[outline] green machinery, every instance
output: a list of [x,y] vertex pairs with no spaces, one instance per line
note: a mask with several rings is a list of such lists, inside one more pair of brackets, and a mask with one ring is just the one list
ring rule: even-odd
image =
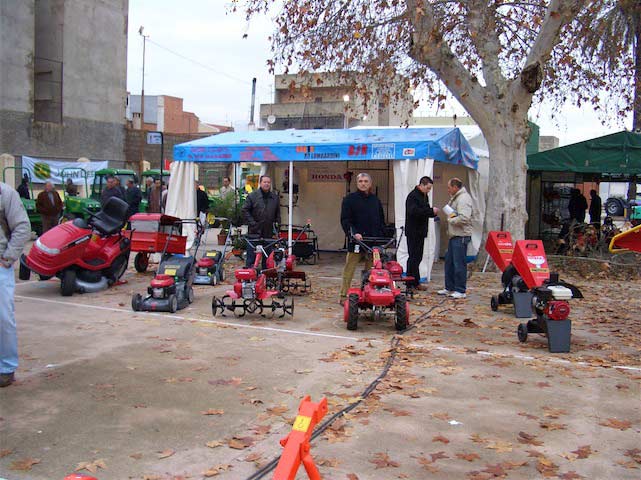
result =
[[[6,183],[6,174],[7,170],[11,170],[20,171],[20,173],[26,172],[29,181],[30,199],[21,198],[24,207],[27,212],[31,225],[32,230],[36,232],[36,234],[40,235],[42,231],[42,224],[41,215],[36,210],[36,199],[34,198],[33,185],[26,169],[13,166],[3,168],[3,182]],[[21,174],[21,179],[23,178]]]
[[90,214],[94,214],[101,210],[101,206],[100,201],[93,198],[93,195],[89,196],[88,177],[86,170],[79,167],[73,167],[69,168],[64,168],[60,173],[60,177],[64,182],[68,178],[72,178],[80,177],[84,179],[85,188],[84,191],[84,196],[80,195],[71,195],[67,193],[64,183],[63,182],[64,194],[64,202],[63,221],[67,221],[79,217],[88,220]]

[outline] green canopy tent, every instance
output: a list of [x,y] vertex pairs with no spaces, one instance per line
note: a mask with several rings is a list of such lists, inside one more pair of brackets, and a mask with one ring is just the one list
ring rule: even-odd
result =
[[567,204],[570,187],[588,182],[613,181],[628,182],[641,175],[641,134],[625,131],[612,134],[542,152],[534,153],[527,156],[528,174],[528,219],[527,234],[529,238],[556,238],[561,223],[567,214]]
[[542,152],[532,154],[527,157],[528,171],[557,172],[569,172],[589,174],[598,174],[602,176],[631,177],[635,175],[641,175],[641,134],[625,131],[612,134]]

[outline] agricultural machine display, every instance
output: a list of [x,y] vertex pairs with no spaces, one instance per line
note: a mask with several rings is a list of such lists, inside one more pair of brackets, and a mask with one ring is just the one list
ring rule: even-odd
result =
[[84,179],[84,192],[85,196],[79,195],[69,195],[65,187],[64,194],[64,211],[60,222],[69,221],[78,218],[82,218],[87,221],[90,215],[97,213],[101,208],[101,202],[89,196],[88,177],[86,170],[78,167],[73,168],[64,168],[60,173],[60,177],[63,179],[79,177]]
[[292,254],[287,254],[286,247],[288,236],[282,225],[278,231],[278,235],[281,242],[275,245],[275,249],[267,259],[267,267],[266,272],[268,288],[277,290],[282,293],[307,293],[311,288],[311,282],[304,271],[296,270],[296,264],[298,259],[314,258],[313,263],[316,263],[317,248],[315,235],[307,236],[312,231],[309,223],[303,227],[294,227],[292,233],[296,235],[292,242]]
[[100,212],[89,215],[88,221],[80,218],[56,226],[39,237],[27,255],[21,255],[19,276],[20,280],[28,280],[31,272],[37,273],[42,281],[55,276],[61,279],[60,286],[62,296],[71,296],[74,292],[87,293],[102,290],[116,283],[126,271],[130,250],[130,240],[122,231],[127,219],[128,204],[119,198],[111,197]]
[[[308,220],[307,224],[303,226],[297,225],[292,225],[292,236],[295,238],[292,246],[292,253],[300,263],[305,263],[313,265],[317,263],[319,257],[318,244],[318,238],[311,226],[311,222]],[[279,237],[287,239],[288,235],[289,225],[280,225],[278,233]]]
[[492,296],[491,307],[495,312],[501,304],[513,303],[518,318],[531,317],[533,309],[536,317],[518,326],[517,333],[520,342],[526,342],[529,333],[538,333],[547,337],[549,351],[553,353],[569,352],[571,335],[570,305],[568,301],[573,298],[584,298],[578,288],[560,280],[557,273],[550,273],[543,245],[540,240],[520,240],[513,244],[509,232],[490,232],[485,248],[502,273],[503,292],[497,296]]
[[[194,280],[194,284],[201,285],[216,285],[225,280],[224,268],[224,264],[226,257],[227,248],[231,243],[231,233],[232,229],[228,227],[222,251],[214,250],[206,251],[202,257],[197,261],[196,268],[196,274]],[[229,222],[228,218],[216,217],[214,220]]]
[[[272,316],[280,310],[280,319],[287,314],[293,317],[294,309],[294,303],[293,298],[285,298],[283,292],[268,286],[268,273],[275,272],[277,280],[282,275],[286,268],[287,258],[284,239],[251,239],[245,236],[243,240],[256,251],[255,261],[252,267],[240,268],[236,269],[234,273],[236,281],[232,290],[227,290],[223,298],[212,297],[212,313],[215,317],[219,313],[224,316],[225,311],[230,311],[239,317],[249,314],[258,313],[262,315],[266,311],[271,311]],[[266,256],[268,268],[262,270],[262,260]],[[274,250],[267,256],[267,250],[272,248]]]
[[[193,246],[193,255],[184,255],[185,251],[183,247],[182,254],[174,253],[169,253],[170,236],[167,239],[162,254],[162,258],[155,276],[151,281],[147,291],[148,295],[144,297],[140,294],[134,294],[132,298],[132,310],[138,311],[169,312],[173,313],[186,307],[194,301],[193,281],[195,273],[196,257],[202,237],[204,229],[198,220],[178,220],[181,225],[193,223],[196,227],[196,234]],[[179,241],[185,246],[186,237],[180,236],[183,240]]]
[[396,330],[401,331],[407,328],[410,316],[409,305],[406,297],[401,290],[397,287],[391,271],[385,267],[388,262],[384,263],[382,252],[396,239],[380,238],[365,238],[358,240],[352,236],[352,241],[372,255],[372,268],[368,271],[364,271],[360,288],[350,288],[344,306],[344,319],[348,330],[357,330],[359,316],[363,313],[368,313],[375,319],[379,319],[390,313],[394,316]]

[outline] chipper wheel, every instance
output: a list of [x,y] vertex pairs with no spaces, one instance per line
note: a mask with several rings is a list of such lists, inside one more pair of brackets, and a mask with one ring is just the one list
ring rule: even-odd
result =
[[406,329],[408,325],[409,316],[408,313],[407,298],[403,295],[398,295],[395,299],[395,310],[396,316],[395,323],[395,327],[397,331],[402,331]]
[[357,329],[359,309],[358,310],[359,296],[356,294],[350,294],[346,302],[348,311],[347,318],[347,330],[355,330]]
[[141,294],[137,293],[132,296],[132,301],[131,303],[133,311],[140,311],[142,306],[143,299]]
[[499,305],[499,300],[498,296],[495,295],[491,297],[491,303],[490,301],[491,310],[495,312],[498,311]]
[[526,323],[522,323],[518,325],[517,330],[517,335],[520,342],[523,343],[527,341],[528,333],[528,328]]

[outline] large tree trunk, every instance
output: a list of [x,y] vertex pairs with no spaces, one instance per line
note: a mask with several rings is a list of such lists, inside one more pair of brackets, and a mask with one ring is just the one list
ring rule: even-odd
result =
[[526,178],[527,174],[526,153],[527,124],[524,119],[518,126],[509,122],[498,122],[492,125],[480,125],[489,147],[490,164],[483,238],[485,240],[489,231],[500,230],[503,222],[503,229],[510,232],[514,239],[524,239],[525,225],[527,220],[526,201]]

